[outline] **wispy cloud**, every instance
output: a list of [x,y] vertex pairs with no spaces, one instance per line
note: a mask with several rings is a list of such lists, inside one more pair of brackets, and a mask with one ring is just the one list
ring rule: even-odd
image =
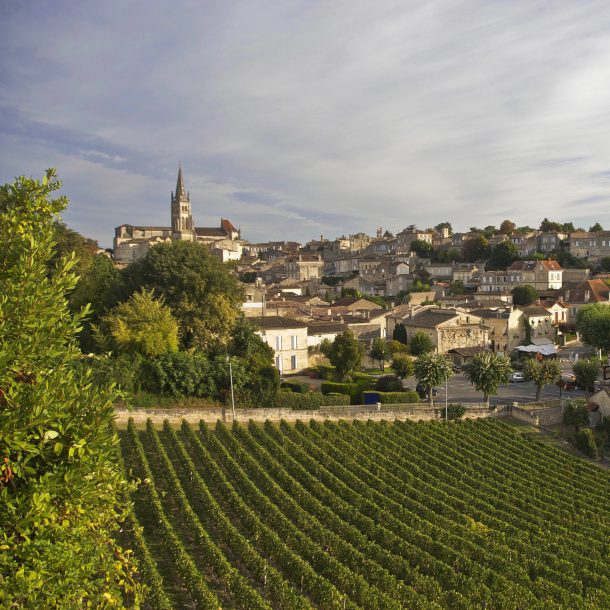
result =
[[157,223],[166,218],[178,160],[182,160],[198,224],[210,224],[227,215],[252,240],[286,238],[301,239],[383,227],[395,231],[413,222],[423,227],[447,219],[457,228],[498,223],[506,216],[521,224],[536,224],[544,217],[610,226],[607,203],[610,154],[610,6],[605,0],[506,2],[442,0],[420,2],[399,0],[322,2],[274,1],[198,2],[194,0],[72,3],[39,1],[4,7],[0,24],[0,179],[7,180],[17,173],[39,174],[46,165],[57,165],[75,205],[67,214],[82,230],[109,245],[114,226],[122,222]]

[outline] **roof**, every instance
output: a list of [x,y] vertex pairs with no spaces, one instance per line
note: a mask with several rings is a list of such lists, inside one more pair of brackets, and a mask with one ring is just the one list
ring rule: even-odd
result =
[[525,307],[521,308],[524,313],[525,317],[551,316],[551,312],[549,312],[546,308],[535,305]]
[[307,323],[295,319],[278,316],[265,316],[267,317],[253,318],[249,318],[259,329],[268,330],[275,329],[298,328],[307,328]]
[[363,297],[344,297],[332,303],[331,307],[348,307],[357,303],[361,301],[365,301],[368,305],[372,305],[377,309],[378,305],[371,301]]
[[533,271],[540,262],[548,271],[562,271],[563,269],[557,261],[552,260],[537,261],[516,261],[507,269],[514,270]]
[[231,222],[227,219],[222,219],[221,217],[221,228],[225,230],[228,233],[234,232],[238,232],[237,230]]
[[[603,280],[594,279],[582,282],[573,289],[566,293],[565,301],[569,303],[585,303],[608,302],[610,295],[610,287],[607,286]],[[586,297],[588,292],[588,299]]]
[[440,309],[431,309],[415,314],[413,318],[405,319],[404,324],[409,326],[433,328],[442,323],[459,316],[459,313],[454,310]]
[[477,309],[469,311],[471,314],[485,319],[508,319],[510,315],[510,308],[494,309],[484,308],[482,309]]
[[201,236],[211,236],[226,237],[227,235],[226,231],[221,228],[196,227],[195,230],[196,235]]
[[315,321],[307,323],[307,329],[308,335],[326,334],[339,333],[344,332],[348,328],[346,324],[341,322],[329,321]]

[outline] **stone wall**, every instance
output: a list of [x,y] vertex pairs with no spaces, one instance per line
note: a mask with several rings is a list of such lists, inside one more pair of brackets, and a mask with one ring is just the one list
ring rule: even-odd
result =
[[523,421],[538,427],[543,427],[555,425],[561,423],[563,419],[564,407],[560,405],[554,407],[535,409],[522,408],[515,406],[511,406],[507,407],[507,414],[518,420]]
[[[345,420],[395,420],[430,421],[444,418],[444,407],[440,405],[436,407],[403,405],[385,405],[379,411],[376,406],[362,406],[348,407],[326,407],[320,410],[295,410],[275,408],[236,409],[236,421],[247,422],[251,419],[258,422],[267,420],[276,421],[283,419],[289,421],[316,419]],[[156,423],[162,423],[165,418],[172,423],[180,423],[183,418],[190,423],[196,423],[202,420],[213,424],[219,419],[229,423],[233,421],[231,409],[210,408],[193,410],[181,409],[136,409],[132,410],[116,409],[116,422],[118,426],[125,425],[131,416],[136,423],[144,423],[149,418]],[[497,417],[505,414],[506,407],[500,406],[493,409],[478,405],[466,407],[465,419],[475,419],[489,417]]]

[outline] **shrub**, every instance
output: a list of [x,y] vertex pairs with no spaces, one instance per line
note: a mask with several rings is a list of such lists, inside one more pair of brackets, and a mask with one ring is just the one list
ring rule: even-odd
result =
[[465,413],[466,409],[463,405],[459,404],[449,404],[447,408],[447,416],[448,420],[461,419]]
[[402,392],[404,388],[403,387],[401,379],[394,375],[387,375],[381,377],[377,379],[375,389],[381,392]]
[[281,383],[281,388],[291,391],[291,392],[304,394],[309,392],[310,389],[309,384],[296,381],[285,381]]
[[576,436],[576,446],[584,453],[588,456],[592,458],[598,458],[598,450],[592,431],[588,428],[584,428],[579,431]]
[[151,362],[152,371],[160,393],[177,398],[182,398],[186,396],[196,396],[201,397],[214,395],[216,388],[214,381],[215,369],[204,355],[187,352],[174,352],[160,357]]
[[295,410],[314,410],[318,409],[322,406],[333,406],[348,405],[350,400],[348,395],[340,394],[329,394],[325,395],[318,392],[311,392],[306,394],[279,391],[276,397],[276,406],[280,408],[289,408]]
[[352,378],[353,382],[366,381],[372,384],[375,384],[377,380],[376,376],[361,372],[357,372],[352,374]]
[[371,380],[364,379],[353,383],[327,382],[323,382],[321,385],[321,392],[326,395],[333,393],[349,395],[350,399],[350,404],[362,404],[362,392],[371,389]]
[[336,370],[334,366],[321,364],[315,367],[315,371],[318,378],[331,381],[335,378]]
[[383,404],[406,404],[419,403],[419,398],[418,393],[410,389],[409,391],[393,392],[371,391],[364,391],[362,395],[369,395],[373,394],[378,396],[377,401]]

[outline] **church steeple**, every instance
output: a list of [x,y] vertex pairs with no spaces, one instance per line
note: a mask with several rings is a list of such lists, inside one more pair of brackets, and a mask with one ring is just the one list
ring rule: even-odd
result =
[[190,200],[190,195],[185,188],[181,165],[180,163],[178,174],[176,188],[176,192],[171,194],[171,214],[172,240],[180,240],[195,241],[196,239],[192,215]]

